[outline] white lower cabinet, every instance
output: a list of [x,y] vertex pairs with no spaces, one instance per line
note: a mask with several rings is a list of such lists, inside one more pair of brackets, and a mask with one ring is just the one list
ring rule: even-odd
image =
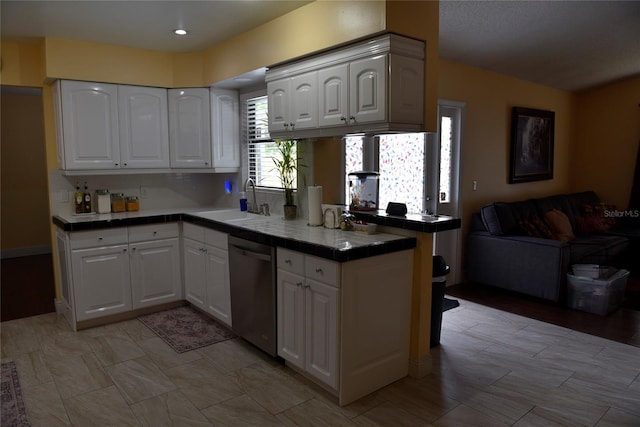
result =
[[408,375],[409,360],[411,297],[413,251],[402,251],[340,263],[284,249],[277,249],[278,354],[290,365],[333,392],[338,398],[340,405],[346,405],[374,391]]
[[182,299],[182,287],[180,261],[179,229],[178,224],[149,225],[129,228],[129,254],[130,260],[132,303],[134,309],[153,306]]
[[179,235],[179,223],[149,225],[67,233],[57,232],[58,256],[63,294],[64,309],[71,311],[71,316],[65,313],[74,327],[78,322],[126,312],[136,309],[182,300],[182,292]]
[[210,314],[218,320],[231,327],[232,325],[228,254],[227,245],[227,234],[203,227],[185,223],[183,227],[183,251],[185,298],[194,305]]
[[72,282],[74,291],[76,320],[81,321],[103,316],[125,312],[132,309],[127,233],[126,228],[72,233],[70,238]]
[[[309,278],[317,275],[315,263],[330,263],[334,269],[340,268],[336,263],[278,248],[277,295],[278,325],[278,354],[293,365],[301,369],[335,390],[338,384],[337,365],[338,316],[339,291],[336,277],[323,278],[327,283]],[[306,267],[302,275],[299,266]],[[310,264],[315,266],[309,270]]]

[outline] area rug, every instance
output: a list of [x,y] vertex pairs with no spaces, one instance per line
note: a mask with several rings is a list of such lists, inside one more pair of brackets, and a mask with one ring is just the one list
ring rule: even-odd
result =
[[31,425],[27,415],[23,400],[15,362],[11,361],[1,364],[1,418],[0,425],[3,427],[25,427]]
[[230,339],[236,337],[234,333],[226,327],[189,306],[184,306],[168,310],[138,317],[138,319],[162,339],[178,353],[182,353]]
[[442,312],[458,307],[460,305],[459,301],[454,299],[450,299],[445,297],[443,303],[443,304]]

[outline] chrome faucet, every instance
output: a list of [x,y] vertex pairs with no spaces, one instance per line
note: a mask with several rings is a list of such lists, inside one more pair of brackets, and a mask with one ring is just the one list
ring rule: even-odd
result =
[[246,194],[247,190],[247,188],[250,184],[252,187],[252,192],[253,200],[249,207],[248,206],[248,211],[251,213],[256,213],[260,212],[256,209],[257,207],[257,202],[255,188],[255,183],[253,179],[248,177],[244,184],[244,191]]

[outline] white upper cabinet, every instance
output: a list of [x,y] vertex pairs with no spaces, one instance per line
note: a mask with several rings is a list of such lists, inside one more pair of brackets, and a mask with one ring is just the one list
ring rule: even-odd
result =
[[270,117],[269,128],[271,136],[278,138],[304,138],[342,135],[355,132],[423,132],[424,112],[424,42],[392,34],[387,34],[380,37],[308,58],[300,61],[269,69],[266,76]]
[[136,86],[118,85],[118,111],[120,135],[120,156],[122,168],[169,168],[169,161],[168,114],[167,99],[167,90],[162,88],[142,87]]
[[168,89],[169,110],[170,151],[171,155],[170,165],[174,168],[211,168],[212,163],[211,124],[211,117],[210,94],[208,88],[191,88],[187,89]]
[[317,72],[313,71],[292,77],[267,83],[269,113],[269,125],[270,131],[282,132],[317,128],[318,124],[318,103]]
[[380,122],[386,120],[386,73],[387,56],[377,56],[372,58],[367,58],[349,63],[349,116],[348,120],[350,125],[361,123]]
[[213,166],[215,170],[224,171],[228,168],[228,172],[236,171],[240,166],[240,126],[239,121],[240,113],[238,92],[234,90],[228,90],[216,88],[211,88],[211,109],[212,119],[211,126],[213,157]]
[[120,151],[118,117],[117,85],[110,84],[76,81],[57,81],[55,87],[58,127],[58,155],[61,169],[70,170],[120,169]]

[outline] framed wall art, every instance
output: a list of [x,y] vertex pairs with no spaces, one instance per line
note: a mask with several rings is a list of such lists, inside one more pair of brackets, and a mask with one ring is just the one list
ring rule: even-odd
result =
[[553,175],[554,137],[555,113],[551,111],[540,110],[518,107],[513,107],[512,111],[511,134],[511,159],[509,183],[519,183],[552,179]]

